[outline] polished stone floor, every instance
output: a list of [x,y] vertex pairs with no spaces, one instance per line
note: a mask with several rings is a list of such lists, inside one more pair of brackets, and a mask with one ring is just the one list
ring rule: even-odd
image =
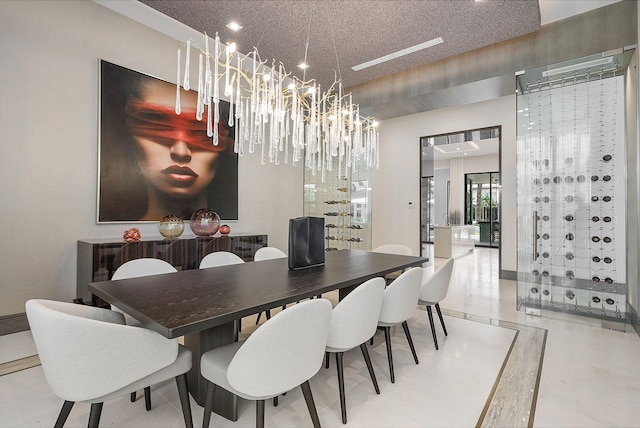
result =
[[[441,350],[435,351],[425,311],[418,308],[409,324],[421,364],[415,366],[401,328],[392,331],[397,383],[390,384],[383,336],[379,333],[370,352],[381,389],[381,395],[376,395],[358,349],[345,354],[345,374],[349,427],[465,427],[476,426],[499,427],[533,426],[540,427],[640,427],[640,339],[636,334],[602,329],[600,321],[572,315],[544,312],[540,318],[515,311],[515,282],[498,279],[498,250],[479,249],[457,259],[449,294],[441,304],[449,334],[447,338],[436,325]],[[29,331],[0,337],[0,427],[25,427],[52,426],[62,403],[48,388],[37,359]],[[183,427],[175,385],[171,381],[152,387],[153,410],[146,412],[142,401],[132,403],[125,397],[105,403],[100,426],[137,427]],[[341,427],[335,367],[333,363],[329,370],[323,369],[310,381],[321,421],[324,427]],[[267,403],[266,426],[281,427],[311,426],[300,390],[294,390],[282,398],[277,408]],[[254,427],[254,405],[244,401],[240,408],[240,420],[234,423],[213,415],[212,427]],[[76,405],[67,422],[66,427],[86,426],[89,406],[81,403]],[[192,401],[195,427],[201,425],[202,409]],[[245,335],[252,330],[253,319],[243,322]],[[436,266],[443,262],[435,259]]]

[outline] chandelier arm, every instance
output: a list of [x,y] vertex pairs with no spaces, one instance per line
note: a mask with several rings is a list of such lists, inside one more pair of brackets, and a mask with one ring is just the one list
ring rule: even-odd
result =
[[[205,89],[199,88],[198,108],[201,113],[205,110],[202,104],[209,105],[212,85],[217,93],[220,79],[225,79],[225,96],[229,97],[230,107],[235,109],[235,120],[229,119],[229,126],[237,126],[233,151],[243,156],[245,144],[249,145],[249,153],[254,153],[255,144],[262,145],[262,162],[280,163],[280,152],[284,152],[286,164],[290,152],[292,164],[303,161],[306,167],[321,172],[323,182],[327,172],[337,171],[339,175],[348,173],[351,168],[356,168],[359,163],[368,168],[379,165],[378,136],[377,123],[373,117],[364,117],[359,114],[359,105],[352,103],[352,93],[342,94],[343,85],[338,72],[334,72],[334,82],[324,92],[314,79],[302,80],[286,70],[285,65],[272,59],[270,68],[267,60],[262,60],[255,46],[252,54],[242,54],[228,45],[220,44],[218,34],[214,40],[215,54],[210,53],[208,36],[204,34],[205,50],[193,40],[188,40],[186,58],[190,57],[191,44],[205,61],[201,61],[199,67],[200,80],[206,68]],[[216,116],[207,118],[214,146],[217,142],[219,113],[217,97],[212,100]],[[176,113],[179,114],[180,50],[184,45],[179,45],[177,74]],[[188,82],[189,69],[185,58],[185,82]],[[253,63],[246,68],[246,58]],[[338,166],[332,164],[334,157]]]

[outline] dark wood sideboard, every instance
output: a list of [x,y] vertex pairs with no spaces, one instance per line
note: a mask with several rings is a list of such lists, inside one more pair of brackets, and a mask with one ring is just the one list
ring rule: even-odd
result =
[[101,239],[79,240],[78,245],[77,276],[77,297],[94,304],[100,305],[88,290],[88,283],[109,280],[118,267],[129,260],[146,257],[162,259],[170,263],[178,270],[197,269],[204,255],[217,251],[228,251],[236,254],[246,261],[253,261],[253,257],[257,249],[268,245],[268,236],[264,234],[232,234],[219,236],[176,239],[151,238],[133,242],[129,242]]

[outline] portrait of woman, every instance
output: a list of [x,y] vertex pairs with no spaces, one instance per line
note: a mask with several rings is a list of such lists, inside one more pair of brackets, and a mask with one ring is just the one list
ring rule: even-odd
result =
[[173,214],[188,220],[196,209],[207,207],[215,210],[223,220],[237,219],[238,182],[237,177],[237,155],[233,153],[234,129],[227,127],[229,104],[221,100],[218,136],[218,145],[213,145],[213,139],[207,136],[206,109],[202,122],[196,119],[197,92],[181,90],[181,115],[175,113],[176,85],[101,60],[101,87],[98,222],[157,221],[166,215]]

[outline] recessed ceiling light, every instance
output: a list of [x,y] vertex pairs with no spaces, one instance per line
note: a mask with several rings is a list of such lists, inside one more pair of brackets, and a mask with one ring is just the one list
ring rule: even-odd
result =
[[394,59],[437,45],[443,43],[443,39],[439,37],[423,43],[407,48],[398,51],[378,58],[352,67],[351,68],[355,71],[357,71]]
[[234,21],[230,21],[226,26],[226,27],[235,32],[237,32],[243,28],[241,25]]
[[304,70],[310,67],[309,66],[309,65],[304,62],[302,62],[297,66],[301,69]]

